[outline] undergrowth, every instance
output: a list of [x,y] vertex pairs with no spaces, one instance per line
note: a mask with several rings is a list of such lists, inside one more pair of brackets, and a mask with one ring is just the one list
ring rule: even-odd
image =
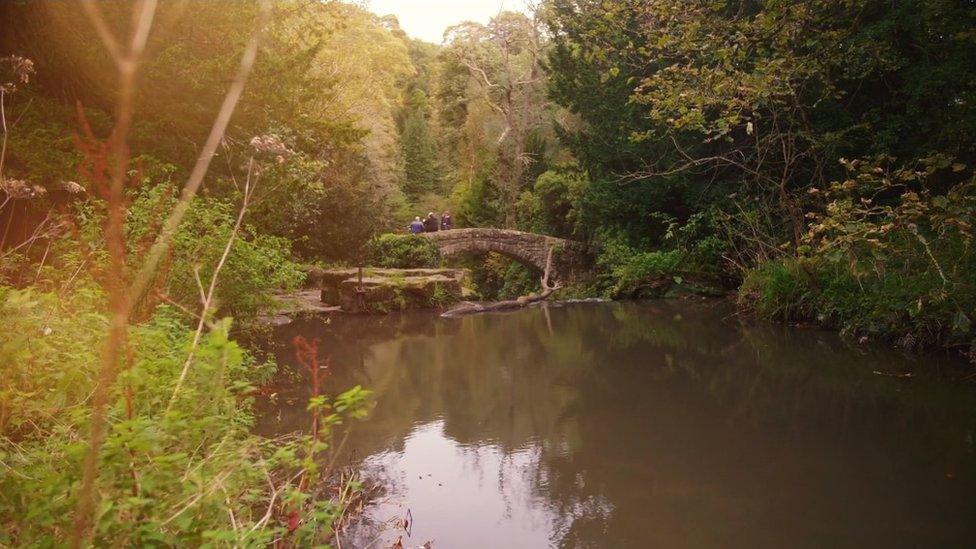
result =
[[823,212],[810,214],[811,226],[796,257],[786,257],[763,264],[748,273],[740,291],[740,302],[762,315],[783,320],[814,320],[852,335],[891,339],[906,347],[943,346],[971,349],[976,345],[976,256],[973,252],[972,224],[976,215],[976,178],[966,173],[967,167],[936,156],[909,168],[894,168],[890,158],[848,162],[850,177],[822,192],[829,202]]
[[[215,320],[194,351],[193,364],[178,393],[174,392],[194,335],[171,307],[160,306],[147,322],[133,326],[116,386],[111,390],[108,438],[100,454],[99,501],[91,543],[96,546],[267,546],[284,539],[311,544],[327,542],[343,504],[320,484],[301,480],[315,469],[325,474],[326,437],[312,435],[273,440],[252,435],[254,395],[275,369],[274,363],[261,362],[229,338],[231,320]],[[70,537],[81,467],[87,448],[90,411],[88,403],[99,363],[100,344],[108,322],[97,306],[104,297],[92,286],[64,296],[27,289],[0,288],[0,314],[5,320],[5,337],[0,344],[0,362],[7,365],[0,386],[0,546],[56,546]],[[326,430],[363,415],[367,394],[358,387],[333,401],[319,395],[311,408]]]

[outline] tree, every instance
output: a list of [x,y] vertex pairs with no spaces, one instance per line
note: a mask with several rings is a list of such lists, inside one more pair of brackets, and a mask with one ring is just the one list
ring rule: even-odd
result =
[[537,160],[529,156],[527,148],[531,134],[547,124],[544,93],[546,77],[541,64],[545,46],[537,21],[522,14],[505,11],[491,20],[487,26],[469,22],[450,28],[445,34],[448,44],[445,54],[445,74],[453,76],[464,75],[464,80],[449,84],[453,90],[464,92],[456,106],[447,105],[444,112],[457,118],[458,108],[463,107],[466,117],[475,112],[474,102],[481,104],[491,115],[493,124],[486,121],[477,130],[495,133],[481,145],[491,148],[496,171],[493,183],[497,184],[503,215],[501,222],[507,227],[514,227],[516,222],[515,206],[520,192],[526,184],[526,167]]
[[430,134],[428,124],[428,110],[427,97],[420,89],[414,91],[413,95],[408,103],[401,138],[401,145],[403,153],[405,174],[403,189],[409,197],[416,198],[423,193],[435,191],[439,185],[436,145]]
[[972,9],[953,2],[857,0],[800,2],[623,0],[549,0],[544,13],[554,43],[550,57],[552,97],[582,118],[581,128],[565,133],[582,163],[595,179],[606,177],[660,187],[674,185],[696,201],[678,206],[688,212],[730,202],[728,195],[738,197],[735,209],[752,210],[769,219],[766,239],[773,249],[784,243],[796,249],[805,229],[804,212],[817,204],[805,191],[843,175],[838,158],[883,153],[908,161],[936,150],[971,159],[976,116],[970,96],[975,64]]

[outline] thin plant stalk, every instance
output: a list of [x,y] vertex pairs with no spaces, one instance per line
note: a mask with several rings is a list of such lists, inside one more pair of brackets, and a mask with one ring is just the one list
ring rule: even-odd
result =
[[[136,77],[157,6],[157,0],[142,0],[133,11],[134,28],[129,49],[124,58],[117,60],[119,79],[119,95],[116,112],[116,123],[109,141],[109,149],[113,160],[107,201],[108,215],[105,231],[109,256],[108,297],[111,320],[108,336],[102,352],[102,363],[94,390],[89,448],[84,461],[81,487],[79,492],[74,520],[74,533],[71,543],[72,547],[81,547],[91,535],[91,521],[95,501],[94,486],[98,473],[98,457],[106,435],[106,409],[110,390],[117,376],[117,366],[121,351],[127,341],[130,307],[125,287],[125,272],[126,252],[124,238],[124,188],[129,160],[128,134],[133,120]],[[96,7],[86,0],[83,4],[93,21],[100,21]]]
[[158,0],[140,0],[133,11],[133,31],[128,50],[123,53],[118,42],[106,25],[94,0],[83,0],[82,6],[117,66],[120,81],[115,126],[109,142],[109,152],[113,160],[108,197],[108,220],[106,226],[106,237],[110,259],[108,289],[111,324],[102,353],[102,363],[92,399],[92,414],[89,447],[83,466],[82,482],[77,501],[71,547],[80,547],[88,542],[92,533],[91,521],[95,502],[94,486],[98,475],[97,461],[107,432],[106,410],[108,398],[117,376],[117,365],[127,340],[129,322],[133,307],[148,285],[161,259],[168,249],[176,230],[204,178],[217,146],[222,139],[256,58],[258,43],[270,12],[270,3],[262,3],[263,17],[246,50],[237,73],[212,128],[206,144],[185,186],[180,200],[168,218],[163,230],[131,285],[126,283],[123,194],[129,160],[128,135],[132,124],[136,78],[157,7]]
[[[5,109],[5,90],[0,87],[0,123],[2,123],[3,136],[2,139],[2,145],[0,145],[0,182],[3,182],[3,172],[7,147],[8,135],[8,130]],[[2,206],[0,205],[1,209],[9,200],[9,195]]]
[[187,376],[201,338],[208,314],[211,308],[220,273],[225,264],[242,225],[257,180],[252,186],[252,176],[254,172],[254,160],[252,156],[249,161],[247,178],[246,179],[242,204],[232,230],[219,261],[215,267],[206,293],[204,294],[201,287],[202,308],[192,343],[168,405],[167,411],[172,408]]

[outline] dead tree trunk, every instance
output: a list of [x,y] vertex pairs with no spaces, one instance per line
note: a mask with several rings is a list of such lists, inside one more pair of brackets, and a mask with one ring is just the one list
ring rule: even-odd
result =
[[550,247],[547,256],[545,269],[541,281],[541,292],[519,297],[514,300],[508,300],[485,304],[466,302],[443,313],[441,317],[455,317],[473,314],[521,309],[535,303],[545,301],[556,291],[562,288],[562,284],[558,282],[550,282],[552,262],[553,248]]

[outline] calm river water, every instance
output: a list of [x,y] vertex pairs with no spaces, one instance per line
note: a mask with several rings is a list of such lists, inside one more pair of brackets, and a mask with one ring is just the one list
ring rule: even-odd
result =
[[[976,393],[970,385],[941,379],[955,366],[949,359],[909,357],[881,346],[851,346],[831,332],[790,328],[737,317],[727,302],[665,302],[554,305],[512,313],[444,320],[429,312],[376,317],[338,317],[329,322],[297,322],[278,329],[278,341],[287,342],[295,335],[320,338],[332,365],[331,392],[359,384],[375,391],[375,410],[351,433],[344,459],[386,490],[366,511],[366,521],[342,539],[342,547],[388,547],[401,536],[407,548],[432,540],[434,548],[671,547],[976,547]],[[296,373],[261,420],[262,433],[283,433],[307,428],[304,379]],[[392,526],[397,517],[412,517],[409,534]],[[293,354],[282,344],[278,361],[294,365]],[[874,374],[915,373],[911,380]]]

